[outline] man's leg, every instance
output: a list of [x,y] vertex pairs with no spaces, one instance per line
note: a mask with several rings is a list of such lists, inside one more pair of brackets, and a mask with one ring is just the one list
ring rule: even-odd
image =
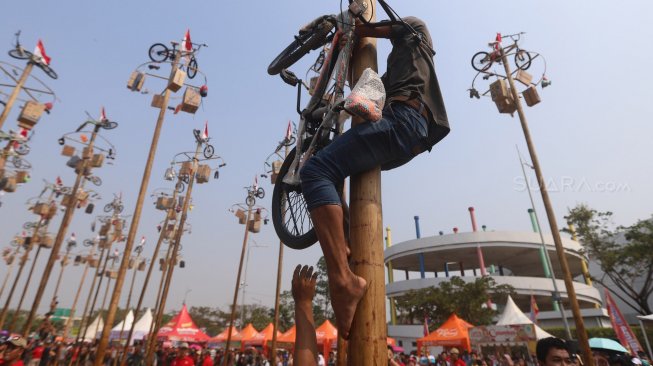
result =
[[313,306],[312,301],[314,297],[316,285],[317,273],[313,273],[313,267],[304,266],[298,265],[294,271],[292,281],[292,293],[295,304],[295,312],[296,340],[294,354],[294,361],[297,365],[316,366],[318,357],[317,348],[317,342],[313,312]]

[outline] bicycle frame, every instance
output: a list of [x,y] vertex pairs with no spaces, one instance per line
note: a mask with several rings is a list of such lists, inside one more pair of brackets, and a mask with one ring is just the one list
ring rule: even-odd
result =
[[[347,10],[336,17],[339,28],[332,40],[330,49],[326,57],[317,81],[314,93],[307,106],[301,114],[300,122],[298,127],[295,157],[285,177],[282,178],[284,183],[295,186],[300,184],[299,170],[314,153],[318,141],[326,137],[333,131],[338,135],[342,133],[344,121],[339,121],[340,109],[339,107],[344,99],[344,88],[349,69],[349,63],[352,51],[354,39],[353,35],[354,27],[351,16]],[[311,117],[314,112],[319,111],[331,78],[335,79],[333,99],[325,115],[310,140],[308,147],[304,150],[304,144],[308,142],[307,129],[307,118]],[[339,49],[339,42],[343,34],[347,34],[347,41],[343,47]]]

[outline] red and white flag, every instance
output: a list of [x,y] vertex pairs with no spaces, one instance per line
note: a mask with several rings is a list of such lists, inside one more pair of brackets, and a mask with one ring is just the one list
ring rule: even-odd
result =
[[46,65],[50,64],[51,59],[46,53],[42,41],[39,39],[33,54],[39,59],[40,59],[40,62]]
[[55,183],[56,185],[61,186],[63,185],[63,182],[61,178],[59,177],[61,176],[57,176]]
[[428,324],[428,318],[429,317],[425,316],[424,321],[424,325],[423,334],[425,337],[429,335],[430,334]]
[[72,234],[71,232],[70,241],[71,242],[76,242],[76,236],[74,232]]
[[209,120],[205,121],[205,126],[203,132],[201,136],[204,140],[208,139],[209,135],[208,128],[208,121]]
[[116,247],[114,250],[113,256],[114,254],[114,257],[118,257],[120,253],[118,249]]
[[107,120],[105,109],[103,105],[101,108],[100,121],[107,121],[108,119]]
[[255,175],[255,178],[253,187],[254,191],[257,191],[258,189],[258,176]]
[[188,52],[192,51],[192,43],[191,41],[190,32],[188,28],[186,32],[182,42],[182,50],[184,50]]
[[290,140],[290,139],[292,136],[293,131],[292,130],[292,121],[289,120],[286,132],[286,137],[285,135],[286,140]]
[[536,302],[535,298],[533,294],[531,294],[530,305],[530,318],[533,323],[537,324],[538,322],[537,318],[539,314],[539,308]]
[[140,243],[140,245],[144,245],[146,241],[146,240],[145,236],[142,236]]

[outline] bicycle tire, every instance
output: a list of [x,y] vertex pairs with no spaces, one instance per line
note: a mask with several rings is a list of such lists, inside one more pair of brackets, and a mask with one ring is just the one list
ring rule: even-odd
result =
[[116,207],[116,211],[118,214],[122,213],[123,209],[124,211],[124,206],[120,204],[119,203]]
[[31,164],[24,159],[23,159],[18,156],[14,156],[12,160],[12,163],[16,169],[31,169]]
[[49,66],[42,63],[38,63],[38,66],[51,78],[56,80],[57,78],[58,80],[58,74],[51,68]]
[[180,181],[178,181],[175,186],[175,190],[176,189],[178,193],[182,193],[184,191],[185,187],[184,183]]
[[187,76],[189,79],[193,79],[197,74],[198,69],[198,65],[195,57],[191,57],[187,67]]
[[207,144],[203,151],[203,154],[206,159],[209,159],[213,157],[214,153],[214,147],[211,145]]
[[113,121],[108,121],[101,124],[101,127],[106,130],[110,130],[115,129],[118,125],[118,123]]
[[31,59],[32,55],[32,53],[28,51],[24,50],[20,50],[15,48],[11,50],[8,53],[12,58],[24,60],[27,59]]
[[113,205],[110,203],[105,205],[103,210],[107,213],[112,211],[113,209]]
[[89,178],[90,182],[97,186],[101,186],[102,185],[102,181],[100,177],[96,176],[93,176]]
[[279,173],[277,182],[274,186],[272,197],[272,222],[279,239],[288,247],[295,249],[304,249],[309,247],[317,242],[317,235],[314,228],[301,190],[301,186],[292,186],[287,184],[282,181],[294,159],[296,152],[296,148],[293,148],[287,156],[283,163]]
[[480,72],[484,72],[490,68],[493,62],[490,60],[490,56],[488,52],[481,51],[474,54],[471,60],[471,65],[475,70]]
[[155,43],[149,48],[148,53],[150,59],[155,62],[163,62],[167,60],[169,56],[169,49],[164,44],[160,43]]
[[295,40],[280,53],[270,64],[267,71],[269,75],[274,75],[279,74],[282,70],[291,66],[309,52],[316,49],[326,42],[328,34],[333,28],[333,24],[327,21],[323,21],[309,32],[295,36]]
[[16,153],[22,156],[29,154],[30,150],[30,148],[27,144],[23,143],[19,143],[15,149],[14,150]]
[[248,207],[252,207],[254,206],[256,202],[255,198],[251,195],[248,195],[246,199],[246,204]]
[[[532,57],[529,52],[522,50],[520,50],[516,52],[514,59],[516,67],[522,70],[527,70],[531,65],[532,61]],[[526,56],[522,59],[521,57],[522,55]]]

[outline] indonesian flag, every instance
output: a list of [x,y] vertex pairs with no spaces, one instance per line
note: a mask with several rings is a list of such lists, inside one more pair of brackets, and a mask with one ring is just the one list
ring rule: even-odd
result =
[[106,114],[104,106],[102,106],[101,111],[100,117],[100,121],[106,121],[109,119],[106,116]]
[[536,324],[537,324],[537,318],[539,314],[539,308],[535,300],[535,298],[533,294],[531,294],[530,305],[530,317],[532,322]]
[[291,121],[289,120],[285,136],[286,140],[290,140],[290,139],[292,136],[292,128]]
[[253,187],[254,191],[257,191],[258,189],[258,176],[255,176],[254,184]]
[[55,183],[56,185],[61,186],[63,185],[63,182],[61,178],[59,177],[61,176],[57,176]]
[[33,54],[39,58],[41,63],[45,65],[49,65],[51,60],[51,58],[47,56],[46,52],[45,51],[44,46],[41,40],[39,39]]
[[113,253],[114,257],[118,257],[120,253],[118,249],[116,248],[115,248]]
[[19,133],[22,138],[27,138],[29,131],[27,129],[21,128]]
[[140,243],[140,245],[144,245],[146,241],[146,240],[145,236],[142,236]]
[[208,128],[208,121],[209,120],[205,121],[205,126],[201,136],[204,140],[208,139],[209,135]]
[[502,37],[501,33],[497,33],[495,39],[496,43],[497,42],[494,47],[496,51],[497,50],[498,50],[500,46],[501,40],[502,42]]
[[71,235],[70,239],[69,241],[74,243],[75,241],[76,243],[76,236],[74,232]]
[[430,334],[428,326],[428,318],[429,317],[425,316],[424,321],[424,325],[423,334],[424,336],[428,336]]
[[186,32],[182,42],[182,49],[189,52],[192,51],[192,44],[190,34],[190,32],[188,28]]

